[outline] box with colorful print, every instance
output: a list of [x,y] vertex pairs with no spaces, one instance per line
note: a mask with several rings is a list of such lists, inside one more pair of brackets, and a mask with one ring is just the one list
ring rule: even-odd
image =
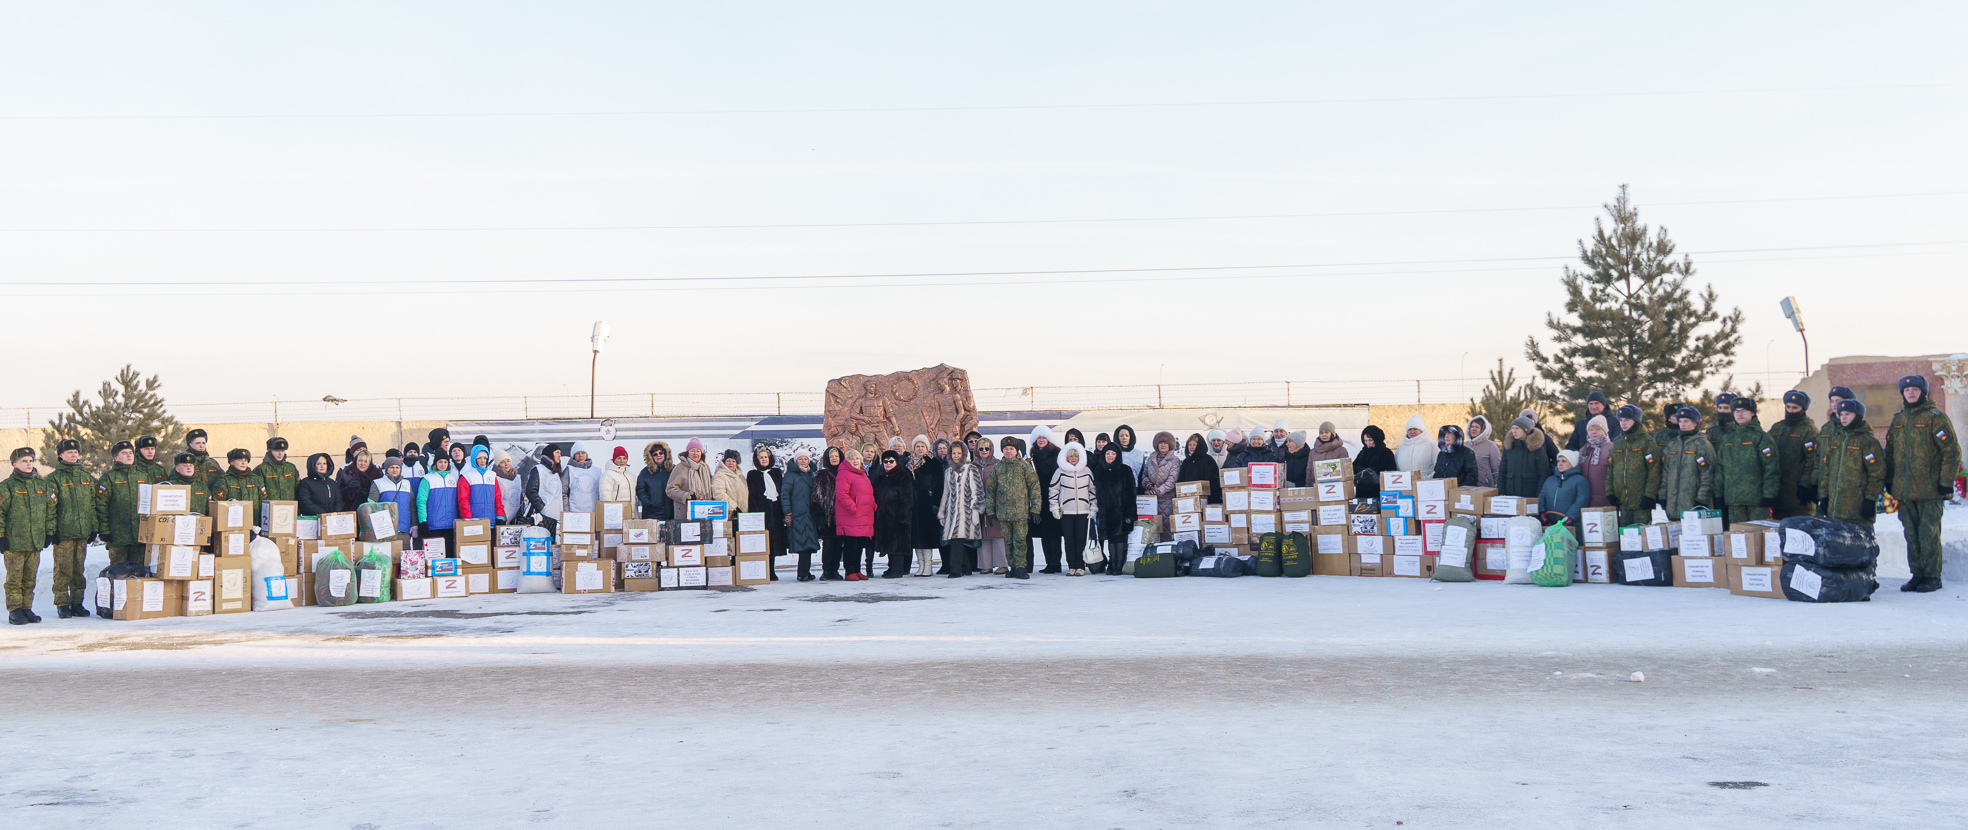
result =
[[1311,472],[1312,480],[1316,482],[1341,481],[1351,482],[1355,480],[1355,474],[1351,459],[1341,458],[1335,459],[1316,460],[1311,462]]
[[398,577],[402,579],[420,579],[429,577],[428,558],[427,553],[422,550],[412,549],[403,551],[398,561]]
[[641,561],[619,563],[619,589],[624,592],[653,592],[660,589],[660,582],[655,564],[651,562]]
[[724,501],[694,500],[687,502],[685,519],[693,521],[703,520],[722,521],[728,517],[728,507]]
[[1380,535],[1382,524],[1382,517],[1376,513],[1355,513],[1349,515],[1349,528],[1351,533],[1355,535]]
[[462,564],[457,558],[436,558],[427,560],[427,568],[432,577],[442,577],[455,576],[461,572]]
[[1412,494],[1383,492],[1379,498],[1382,516],[1388,518],[1406,518],[1411,519],[1417,517],[1416,503]]

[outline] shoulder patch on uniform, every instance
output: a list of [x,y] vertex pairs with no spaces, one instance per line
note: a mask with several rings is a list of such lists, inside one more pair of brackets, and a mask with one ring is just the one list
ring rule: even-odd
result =
[[1869,453],[1864,456],[1864,460],[1869,463],[1872,463],[1876,461],[1875,454]]
[[1705,465],[1706,461],[1705,456],[1696,458],[1696,463],[1699,465]]
[[1766,447],[1761,450],[1761,454],[1767,457],[1773,454],[1773,448]]
[[1803,446],[1805,450],[1810,450],[1815,448],[1816,443],[1813,441],[1806,441]]
[[1935,433],[1935,437],[1939,440],[1946,440],[1948,436],[1947,430],[1939,430]]
[[1644,461],[1650,463],[1654,460],[1654,456],[1651,452],[1644,455]]

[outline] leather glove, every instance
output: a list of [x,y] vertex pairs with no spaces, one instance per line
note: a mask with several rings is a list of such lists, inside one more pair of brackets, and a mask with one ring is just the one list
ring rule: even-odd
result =
[[1642,511],[1650,511],[1659,506],[1659,504],[1657,500],[1653,498],[1644,498],[1642,504]]
[[57,535],[53,533],[46,535],[44,547],[50,547],[54,545],[59,541]]
[[1028,528],[1035,527],[1041,522],[1043,514],[1035,513],[1028,516]]
[[1801,485],[1797,488],[1796,495],[1796,499],[1799,504],[1808,504],[1817,501],[1817,488],[1813,486]]
[[8,539],[4,537],[0,537],[0,552],[12,552],[8,544]]
[[1777,501],[1774,497],[1762,498],[1759,505],[1763,508],[1770,509],[1777,507]]
[[1948,484],[1949,485],[1937,485],[1938,492],[1945,498],[1950,498],[1954,495],[1955,491],[1952,485]]
[[1876,518],[1877,506],[1876,500],[1872,499],[1866,499],[1861,502],[1860,512],[1865,521],[1871,522]]

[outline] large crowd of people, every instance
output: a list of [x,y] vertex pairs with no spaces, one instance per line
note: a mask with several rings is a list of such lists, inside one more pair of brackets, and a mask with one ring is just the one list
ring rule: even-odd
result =
[[[692,501],[723,501],[736,513],[764,513],[772,556],[797,556],[796,579],[862,581],[884,560],[881,577],[1121,573],[1140,511],[1136,496],[1153,496],[1159,518],[1170,515],[1178,482],[1209,482],[1209,502],[1220,503],[1219,471],[1262,463],[1282,464],[1288,486],[1306,486],[1310,462],[1348,457],[1348,446],[1329,421],[1310,436],[1279,419],[1270,430],[1215,429],[1181,438],[1162,430],[1144,445],[1128,424],[1087,439],[1080,429],[1034,428],[1028,437],[890,440],[889,445],[796,450],[783,464],[770,447],[756,446],[749,461],[734,449],[708,459],[703,441],[690,439],[680,456],[659,440],[643,448],[641,470],[631,470],[627,448],[616,445],[605,462],[585,443],[546,446],[524,471],[482,435],[460,445],[442,428],[377,460],[361,437],[352,437],[341,464],[318,452],[298,471],[288,460],[286,439],[271,438],[257,467],[248,449],[230,449],[223,466],[208,453],[206,432],[192,429],[167,467],[152,435],[108,447],[113,466],[98,477],[81,467],[79,442],[61,440],[52,473],[41,474],[31,447],[11,452],[12,473],[0,486],[0,547],[5,553],[7,606],[14,625],[40,621],[30,607],[42,550],[53,549],[53,594],[60,617],[85,616],[83,560],[89,543],[104,544],[113,564],[142,566],[145,552],[137,540],[139,488],[156,482],[189,486],[193,513],[216,501],[295,501],[302,517],[355,510],[364,503],[394,503],[402,539],[448,538],[460,519],[555,526],[565,511],[590,512],[603,502],[630,502],[639,518],[668,520],[683,516]],[[1765,429],[1753,399],[1718,395],[1709,425],[1695,406],[1674,402],[1661,409],[1663,427],[1649,431],[1642,408],[1590,393],[1562,443],[1529,408],[1499,432],[1484,415],[1430,431],[1417,413],[1396,444],[1374,425],[1362,428],[1353,461],[1358,500],[1377,499],[1381,472],[1400,470],[1538,499],[1542,511],[1577,523],[1583,507],[1616,507],[1622,525],[1645,523],[1657,507],[1672,519],[1693,508],[1720,509],[1729,523],[1812,514],[1869,525],[1888,496],[1905,527],[1912,578],[1902,590],[1922,592],[1939,589],[1941,504],[1955,496],[1962,458],[1953,423],[1930,401],[1927,378],[1915,375],[1898,382],[1904,405],[1893,416],[1883,447],[1850,388],[1833,387],[1822,427],[1811,418],[1804,392],[1785,392],[1782,415]]]

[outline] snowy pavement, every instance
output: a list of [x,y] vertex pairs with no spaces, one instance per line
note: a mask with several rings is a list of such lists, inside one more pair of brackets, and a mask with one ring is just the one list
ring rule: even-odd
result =
[[134,622],[57,619],[0,633],[0,739],[14,751],[0,778],[0,821],[11,827],[362,827],[645,826],[1140,828],[1173,827],[1555,827],[1936,826],[1954,822],[1967,798],[1959,709],[1968,686],[1968,590],[1909,596],[1890,583],[1869,603],[1818,605],[1732,596],[1719,589],[1443,584],[1411,579],[973,578],[774,584],[753,589],[578,596],[513,595]]

